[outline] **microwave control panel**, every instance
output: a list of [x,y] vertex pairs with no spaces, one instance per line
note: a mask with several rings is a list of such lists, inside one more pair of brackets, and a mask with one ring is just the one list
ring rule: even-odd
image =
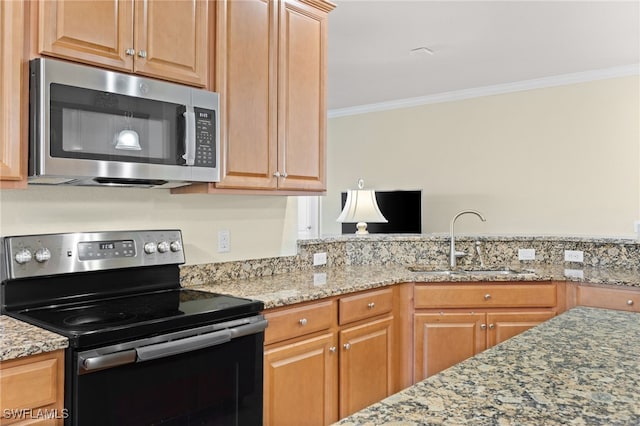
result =
[[194,107],[196,131],[196,144],[195,161],[194,166],[201,167],[216,167],[216,140],[215,117],[216,111],[202,108]]

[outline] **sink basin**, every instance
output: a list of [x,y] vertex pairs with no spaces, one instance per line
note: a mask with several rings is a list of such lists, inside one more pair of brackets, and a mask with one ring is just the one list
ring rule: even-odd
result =
[[457,269],[455,270],[437,269],[432,266],[422,265],[416,265],[408,267],[409,271],[430,275],[472,275],[495,276],[515,275],[534,274],[534,271],[528,270],[517,270],[508,268],[494,269],[468,270]]

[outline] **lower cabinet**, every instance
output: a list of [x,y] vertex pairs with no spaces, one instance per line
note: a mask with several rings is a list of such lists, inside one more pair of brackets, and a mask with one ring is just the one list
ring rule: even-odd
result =
[[53,352],[34,355],[2,362],[0,362],[0,425],[62,425],[65,414],[63,410],[64,368],[64,350],[59,350]]
[[416,285],[415,292],[414,338],[414,381],[420,381],[543,322],[556,315],[556,284],[552,283],[533,284],[515,283],[475,283],[432,285]]
[[394,293],[397,289],[389,287],[302,305],[289,307],[266,312],[265,316],[269,322],[265,335],[264,376],[264,424],[277,426],[294,425],[328,425],[382,399],[398,390],[394,361],[399,358],[398,346],[395,338]]
[[626,288],[626,289],[606,287],[602,287],[582,284],[578,286],[574,287],[576,304],[577,305],[635,312],[640,312],[640,289]]

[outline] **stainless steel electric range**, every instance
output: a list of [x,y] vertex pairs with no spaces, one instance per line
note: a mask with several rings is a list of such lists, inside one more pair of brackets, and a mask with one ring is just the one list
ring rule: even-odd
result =
[[69,414],[66,425],[262,425],[263,340],[267,322],[260,313],[263,308],[262,302],[179,287],[179,265],[185,262],[181,232],[177,230],[136,231],[51,234],[4,237],[2,247],[2,279],[0,295],[2,313],[68,337],[70,345],[65,354],[65,407]]

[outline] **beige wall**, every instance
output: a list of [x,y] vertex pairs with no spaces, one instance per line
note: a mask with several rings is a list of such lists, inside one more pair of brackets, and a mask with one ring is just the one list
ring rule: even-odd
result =
[[[272,196],[191,195],[171,195],[168,190],[119,188],[99,188],[30,186],[27,190],[0,190],[0,232],[3,236],[55,232],[176,228],[182,230],[188,264],[192,264],[267,257],[296,254],[296,203],[294,197]],[[231,251],[227,253],[217,253],[217,231],[230,230]]]
[[339,213],[339,192],[354,187],[358,177],[364,178],[366,186],[377,189],[423,189],[423,233],[448,232],[450,218],[461,209],[478,209],[485,214],[488,222],[482,223],[472,216],[461,219],[457,228],[463,233],[634,236],[633,222],[640,218],[640,77],[634,76],[400,109],[330,119],[328,131],[328,194],[323,201],[321,232],[325,235],[340,233],[339,225],[334,221]]

